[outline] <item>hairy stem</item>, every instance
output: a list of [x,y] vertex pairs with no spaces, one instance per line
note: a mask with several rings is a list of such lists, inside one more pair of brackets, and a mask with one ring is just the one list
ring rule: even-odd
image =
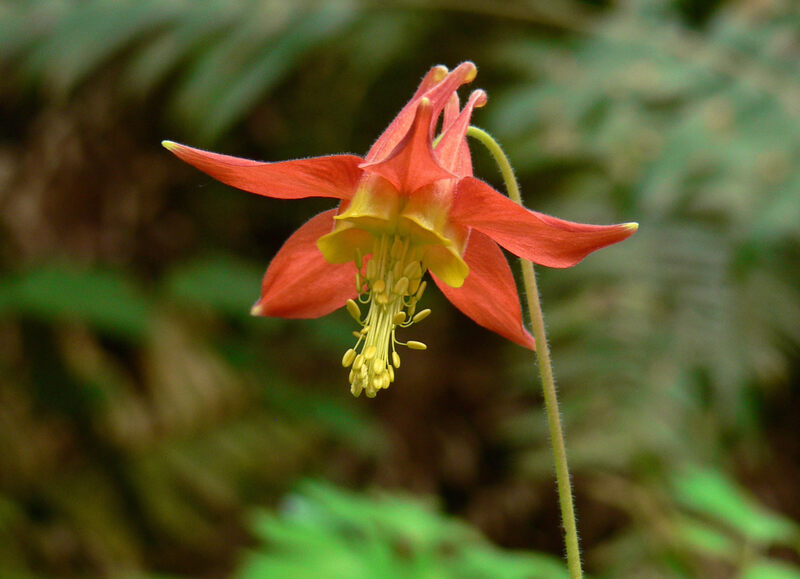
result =
[[[560,507],[565,536],[567,562],[571,579],[582,579],[581,561],[571,483],[552,367],[543,318],[538,289],[532,263],[520,258],[523,280],[533,333],[536,343],[536,352],[541,378],[554,458]],[[498,143],[486,131],[470,125],[466,135],[479,141],[490,151],[501,171],[509,197],[518,204],[522,205],[521,195],[511,165]]]

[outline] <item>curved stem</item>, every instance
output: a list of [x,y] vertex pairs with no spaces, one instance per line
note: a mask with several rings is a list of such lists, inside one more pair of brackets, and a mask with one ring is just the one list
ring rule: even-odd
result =
[[[532,263],[520,258],[523,280],[533,332],[536,343],[536,351],[550,433],[555,465],[558,493],[565,538],[567,561],[571,579],[582,579],[580,552],[572,492],[563,433],[550,357],[537,285]],[[509,197],[518,204],[522,205],[521,195],[511,165],[498,143],[486,131],[470,125],[466,135],[481,142],[490,152],[496,161],[503,176]]]

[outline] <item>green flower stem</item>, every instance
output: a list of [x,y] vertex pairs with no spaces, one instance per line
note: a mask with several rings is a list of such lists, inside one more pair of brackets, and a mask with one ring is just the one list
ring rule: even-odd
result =
[[[550,357],[537,285],[532,263],[520,258],[523,280],[533,332],[536,343],[536,351],[541,378],[554,458],[560,506],[565,535],[567,562],[571,579],[581,579],[582,575],[580,552],[572,492],[563,433]],[[478,128],[470,125],[466,135],[481,142],[490,152],[496,161],[503,176],[509,197],[518,204],[522,205],[521,195],[510,163],[499,145],[490,134]]]

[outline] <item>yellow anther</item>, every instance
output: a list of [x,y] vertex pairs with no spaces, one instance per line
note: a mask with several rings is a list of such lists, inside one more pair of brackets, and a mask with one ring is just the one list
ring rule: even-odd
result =
[[348,312],[357,322],[361,323],[361,312],[359,307],[355,301],[350,298],[346,303],[346,308]]
[[[379,390],[386,388],[394,381],[401,362],[394,345],[400,344],[418,350],[426,350],[426,345],[418,341],[398,342],[394,334],[398,327],[405,328],[431,314],[427,309],[416,314],[417,303],[428,285],[421,280],[425,269],[421,260],[423,250],[410,244],[409,239],[403,235],[386,234],[375,239],[369,259],[355,251],[356,281],[359,298],[346,301],[346,308],[350,316],[364,327],[353,333],[357,341],[353,347],[345,352],[342,359],[343,366],[350,369],[348,378],[351,385],[351,392],[357,396],[363,392],[369,397],[374,397]],[[367,304],[368,311],[361,311],[362,304]],[[431,106],[429,101],[420,106]]]
[[352,364],[355,359],[357,354],[355,350],[351,348],[346,351],[342,359],[342,363],[343,367],[348,367]]
[[404,244],[400,237],[395,237],[394,241],[391,248],[390,254],[392,258],[397,259],[402,255]]
[[421,299],[422,296],[427,286],[427,282],[426,281],[422,281],[419,286],[418,290],[416,292],[415,296],[417,300]]
[[405,295],[409,285],[409,279],[406,277],[400,277],[394,285],[393,292],[398,295]]
[[366,276],[369,281],[376,277],[377,273],[377,264],[375,259],[370,259],[367,264],[366,271]]
[[425,309],[413,315],[412,323],[417,323],[423,320],[428,317],[431,313],[431,309]]
[[414,261],[406,265],[403,271],[403,275],[411,279],[418,277],[420,277],[421,271],[418,261]]

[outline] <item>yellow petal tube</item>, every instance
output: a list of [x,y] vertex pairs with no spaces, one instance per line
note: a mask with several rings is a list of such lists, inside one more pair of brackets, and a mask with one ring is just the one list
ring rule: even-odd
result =
[[449,214],[452,204],[455,180],[443,180],[421,189],[409,196],[400,213],[399,220],[399,230],[408,235],[412,241],[423,250],[423,262],[428,269],[442,281],[452,287],[461,287],[470,270],[462,257],[466,247],[468,232],[465,228],[456,227],[449,222]]
[[379,238],[384,234],[393,232],[396,228],[399,213],[403,205],[403,200],[399,193],[388,181],[378,176],[368,176],[360,186],[353,198],[340,214],[335,217],[336,224],[333,231],[318,240],[317,246],[329,263],[344,263],[352,260],[357,249],[364,255],[370,253],[374,239]]
[[328,262],[335,263],[356,262],[355,282],[359,293],[358,301],[369,308],[362,318],[362,310],[354,300],[347,305],[348,312],[361,326],[360,331],[353,332],[358,342],[343,355],[342,366],[350,368],[349,379],[352,394],[357,397],[363,392],[370,398],[393,382],[401,360],[395,348],[401,344],[420,351],[426,347],[419,341],[401,342],[396,339],[396,328],[406,328],[424,319],[431,310],[425,310],[415,315],[417,303],[423,295],[427,284],[421,279],[428,268],[441,280],[454,287],[460,287],[470,271],[462,256],[467,240],[467,231],[447,223],[452,197],[453,180],[447,179],[422,188],[409,195],[402,195],[383,177],[371,175],[364,179],[353,198],[336,217],[333,231],[319,238],[316,244]]

